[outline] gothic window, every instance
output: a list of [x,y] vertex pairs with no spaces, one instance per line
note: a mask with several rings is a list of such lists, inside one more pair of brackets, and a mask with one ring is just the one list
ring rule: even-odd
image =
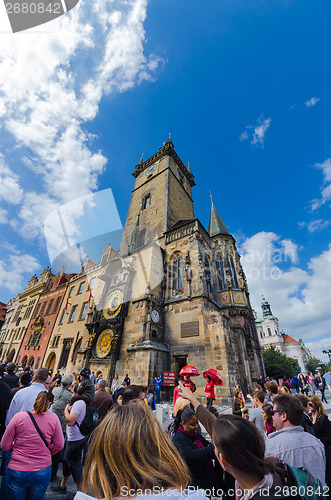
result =
[[225,290],[227,289],[227,286],[225,272],[222,256],[219,254],[217,254],[215,263],[216,265],[217,283],[218,287],[218,291]]
[[237,289],[238,289],[238,285],[236,273],[234,264],[233,259],[231,255],[228,255],[227,258],[227,269],[229,277],[230,277],[231,283],[232,288]]
[[172,289],[173,295],[179,295],[177,294],[183,293],[183,261],[182,256],[178,255],[174,258],[172,266]]
[[204,274],[205,288],[205,292],[207,296],[212,296],[212,285],[210,267],[210,263],[208,258],[206,255],[204,265]]
[[149,207],[151,203],[151,195],[150,194],[146,195],[143,199],[142,204],[142,210],[143,210]]

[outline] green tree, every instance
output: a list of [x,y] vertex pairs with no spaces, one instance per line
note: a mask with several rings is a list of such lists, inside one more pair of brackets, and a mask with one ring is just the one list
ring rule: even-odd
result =
[[322,373],[326,371],[327,371],[327,365],[320,360],[315,357],[313,357],[309,359],[309,360],[306,364],[306,366],[307,370],[312,372],[314,374],[317,367]]
[[292,377],[301,370],[297,361],[283,354],[277,349],[273,346],[271,346],[263,351],[263,355],[266,371],[267,376],[279,378],[285,376]]

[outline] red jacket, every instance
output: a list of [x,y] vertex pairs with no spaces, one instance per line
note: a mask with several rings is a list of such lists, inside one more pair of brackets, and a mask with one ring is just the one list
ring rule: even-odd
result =
[[212,381],[210,382],[209,382],[205,388],[206,395],[208,398],[212,398],[215,399],[214,387],[214,383]]

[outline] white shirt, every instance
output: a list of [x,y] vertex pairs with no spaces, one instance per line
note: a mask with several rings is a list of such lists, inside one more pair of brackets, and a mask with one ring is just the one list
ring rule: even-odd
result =
[[6,427],[15,414],[19,412],[32,410],[35,402],[35,400],[39,393],[46,390],[44,384],[35,382],[33,382],[30,386],[25,388],[21,389],[15,393],[8,410],[5,423]]

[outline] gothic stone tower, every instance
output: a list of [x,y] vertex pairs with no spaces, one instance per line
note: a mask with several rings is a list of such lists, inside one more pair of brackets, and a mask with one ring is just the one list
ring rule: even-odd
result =
[[[109,280],[102,293],[108,313],[108,321],[113,321],[116,341],[108,357],[111,362],[111,375],[116,372],[120,378],[128,372],[135,383],[151,384],[155,376],[167,369],[177,374],[183,365],[194,365],[201,372],[208,368],[217,368],[223,375],[223,386],[217,389],[217,396],[229,396],[238,382],[247,390],[263,371],[264,367],[245,277],[236,248],[234,239],[228,232],[212,202],[208,232],[195,217],[191,189],[195,185],[193,173],[183,163],[175,152],[173,143],[170,138],[156,154],[144,162],[140,160],[133,173],[136,180],[119,251],[109,265],[117,269],[116,277]],[[205,380],[201,376],[195,380],[199,395],[204,395]],[[122,308],[118,300],[125,302]]]

